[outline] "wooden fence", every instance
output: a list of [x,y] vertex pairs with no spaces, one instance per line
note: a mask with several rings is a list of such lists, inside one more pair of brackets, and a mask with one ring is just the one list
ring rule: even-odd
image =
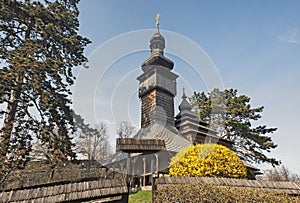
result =
[[78,182],[76,183],[60,184],[49,186],[45,186],[23,189],[13,190],[0,192],[0,203],[13,202],[34,202],[39,203],[62,202],[79,202],[108,197],[122,196],[122,199],[118,202],[126,202],[128,198],[128,194],[127,185],[125,179],[103,179],[105,180],[90,181]]

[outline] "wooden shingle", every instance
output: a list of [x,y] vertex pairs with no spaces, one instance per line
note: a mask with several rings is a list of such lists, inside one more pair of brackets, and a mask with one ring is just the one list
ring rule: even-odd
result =
[[156,139],[144,139],[126,138],[117,138],[116,145],[117,150],[119,150],[125,152],[150,152],[161,151],[166,150],[165,142],[164,140]]
[[113,180],[107,179],[106,180],[88,181],[73,183],[62,184],[58,185],[44,186],[32,188],[14,190],[8,191],[4,191],[0,192],[0,203],[5,202],[53,202],[78,201],[83,200],[87,198],[100,198],[104,196],[113,196],[127,194],[127,187],[125,179],[117,179]]

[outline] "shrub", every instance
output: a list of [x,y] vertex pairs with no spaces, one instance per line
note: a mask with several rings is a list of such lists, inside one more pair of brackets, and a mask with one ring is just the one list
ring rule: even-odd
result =
[[155,202],[195,202],[204,203],[223,202],[229,203],[252,202],[279,202],[281,203],[300,202],[300,197],[290,196],[286,194],[271,192],[260,189],[243,188],[231,187],[218,186],[214,186],[207,184],[171,184],[169,185],[158,186],[154,198]]
[[169,173],[173,176],[200,176],[217,177],[240,178],[246,178],[247,174],[246,168],[243,163],[240,159],[236,154],[236,153],[224,146],[216,144],[198,144],[196,145],[192,145],[179,151],[177,155],[173,157],[170,163],[170,168]]

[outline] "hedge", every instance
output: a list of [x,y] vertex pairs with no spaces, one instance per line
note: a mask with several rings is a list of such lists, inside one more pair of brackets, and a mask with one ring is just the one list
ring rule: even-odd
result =
[[171,185],[158,185],[157,189],[155,193],[155,202],[159,203],[166,202],[187,202],[212,203],[216,202],[229,203],[252,202],[266,202],[270,203],[274,202],[287,203],[293,202],[294,203],[300,203],[300,197],[290,196],[286,194],[280,194],[272,192],[268,192],[261,189],[242,188],[234,187],[214,186],[206,184],[207,185],[195,184],[175,184]]

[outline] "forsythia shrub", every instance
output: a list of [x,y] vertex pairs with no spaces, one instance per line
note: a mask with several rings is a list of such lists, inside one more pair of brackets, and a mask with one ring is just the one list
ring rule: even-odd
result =
[[236,153],[224,146],[216,144],[212,144],[202,144],[192,145],[179,151],[177,155],[173,157],[170,163],[170,168],[169,173],[173,176],[200,176],[217,177],[240,178],[246,178],[247,174],[247,170],[240,158],[236,154]]

